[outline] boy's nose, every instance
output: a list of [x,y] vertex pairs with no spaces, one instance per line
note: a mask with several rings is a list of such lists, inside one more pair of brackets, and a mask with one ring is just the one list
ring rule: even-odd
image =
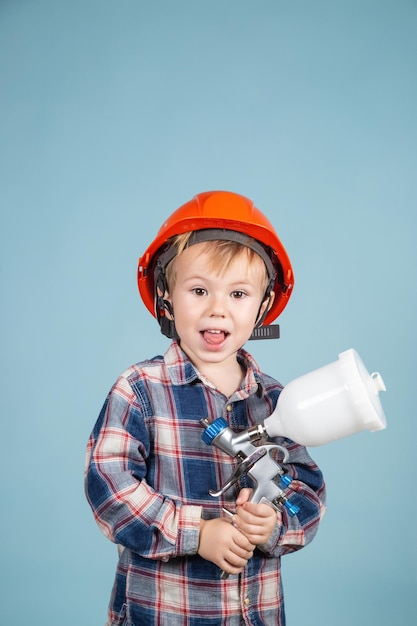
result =
[[210,316],[217,317],[224,317],[227,309],[224,296],[218,295],[213,295],[210,299]]

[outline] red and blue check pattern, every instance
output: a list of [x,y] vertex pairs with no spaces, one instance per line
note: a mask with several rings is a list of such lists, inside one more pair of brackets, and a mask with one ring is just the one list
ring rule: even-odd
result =
[[[219,568],[198,556],[199,521],[222,515],[221,506],[232,508],[237,494],[230,489],[222,498],[212,498],[207,491],[224,483],[233,471],[233,460],[215,447],[202,443],[200,419],[224,417],[234,430],[243,430],[262,421],[271,414],[282,387],[277,381],[262,373],[253,358],[243,348],[237,355],[246,372],[244,383],[231,398],[227,398],[201,377],[174,340],[165,355],[136,364],[121,375],[109,393],[89,440],[86,463],[86,494],[99,527],[108,538],[119,546],[119,560],[109,610],[109,625],[131,624],[135,626],[240,626],[243,617],[247,625],[284,626],[285,622],[280,566],[280,556],[306,546],[314,537],[324,510],[325,488],[321,472],[303,446],[278,438],[276,442],[287,445],[290,455],[288,471],[293,478],[291,501],[301,509],[295,518],[279,513],[276,529],[267,546],[259,546],[242,574],[221,581]],[[244,477],[239,487],[251,486]]]

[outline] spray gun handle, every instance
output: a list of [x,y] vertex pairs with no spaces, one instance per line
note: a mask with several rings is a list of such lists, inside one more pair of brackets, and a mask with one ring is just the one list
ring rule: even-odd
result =
[[[263,501],[277,510],[285,508],[290,516],[296,515],[299,511],[298,506],[291,504],[284,491],[292,481],[291,477],[285,474],[279,464],[271,458],[269,453],[274,449],[282,454],[284,463],[288,460],[289,454],[287,449],[279,445],[267,444],[255,447],[250,442],[250,437],[242,439],[238,442],[226,421],[221,417],[212,422],[204,419],[200,421],[204,429],[202,439],[208,446],[213,444],[234,457],[239,455],[243,448],[248,455],[240,461],[232,475],[219,490],[209,490],[210,495],[217,497],[221,495],[237,482],[243,475],[247,473],[253,477],[257,484],[250,500],[256,502]],[[228,579],[228,573],[222,570],[220,579]],[[279,475],[283,489],[281,489],[275,481]],[[268,494],[269,498],[264,493],[265,486]],[[226,440],[222,441],[225,436]]]

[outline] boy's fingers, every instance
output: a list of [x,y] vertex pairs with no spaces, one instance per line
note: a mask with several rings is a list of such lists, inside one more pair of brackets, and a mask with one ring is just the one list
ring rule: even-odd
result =
[[269,517],[273,515],[276,516],[276,511],[272,507],[267,504],[262,503],[258,504],[257,503],[245,502],[242,506],[241,510],[246,512],[256,517]]
[[237,499],[236,500],[236,506],[240,506],[248,502],[253,492],[253,489],[249,488],[242,488],[238,495]]

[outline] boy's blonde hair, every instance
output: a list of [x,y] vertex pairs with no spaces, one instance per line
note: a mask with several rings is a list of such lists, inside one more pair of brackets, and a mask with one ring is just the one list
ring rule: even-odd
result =
[[[219,274],[225,272],[238,257],[245,255],[250,266],[254,265],[263,268],[263,277],[261,285],[262,291],[264,294],[269,283],[269,279],[267,269],[263,260],[259,254],[247,246],[236,241],[228,240],[212,240],[200,242],[202,253],[209,253],[209,265],[210,269]],[[176,256],[170,261],[165,270],[166,281],[169,292],[174,288],[176,280],[176,258],[189,247],[189,241],[193,233],[189,232],[172,237],[171,243],[177,250]]]

